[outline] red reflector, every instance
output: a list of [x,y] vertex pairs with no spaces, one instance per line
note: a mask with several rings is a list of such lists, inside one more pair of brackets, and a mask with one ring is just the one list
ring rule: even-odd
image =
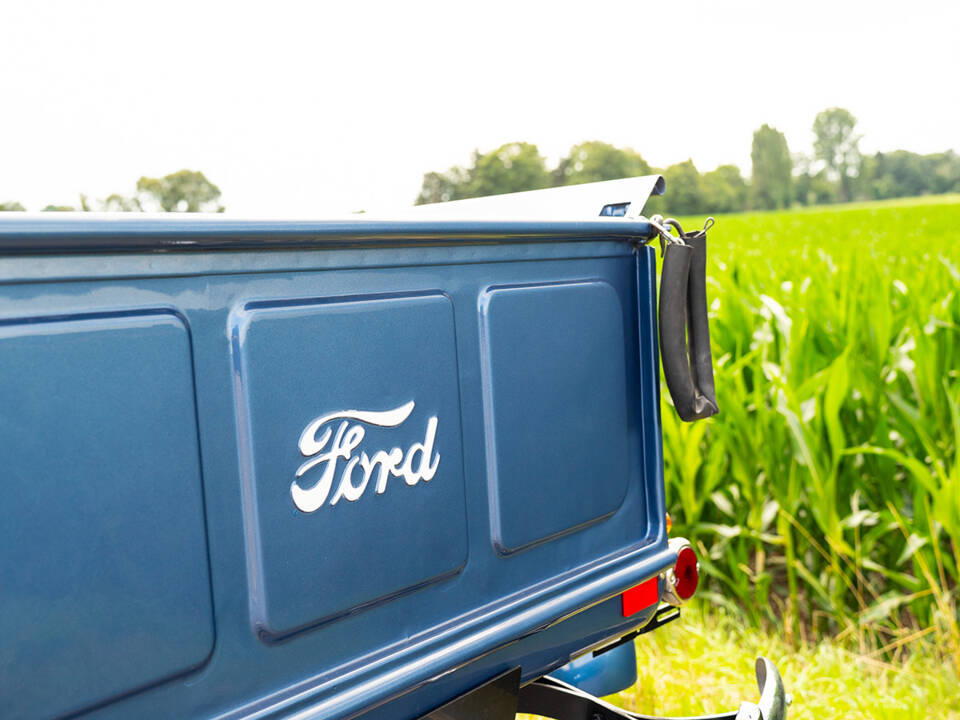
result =
[[658,586],[658,578],[654,577],[626,591],[622,595],[622,613],[624,617],[628,617],[637,613],[657,603],[659,599]]
[[676,578],[675,592],[680,599],[685,601],[691,598],[696,590],[698,585],[699,578],[697,557],[693,550],[689,547],[685,547],[679,552],[677,561],[674,570]]

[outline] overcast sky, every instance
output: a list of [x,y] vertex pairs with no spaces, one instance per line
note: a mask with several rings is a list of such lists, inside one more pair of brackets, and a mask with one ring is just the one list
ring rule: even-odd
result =
[[960,4],[954,0],[898,2],[576,2],[329,2],[180,2],[3,0],[0,16],[0,201],[18,200],[32,210],[54,204],[76,204],[80,191],[99,199],[113,192],[131,192],[139,175],[159,176],[181,168],[200,169],[221,188],[229,213],[253,216],[319,216],[361,209],[375,210],[412,203],[425,172],[468,162],[475,147],[484,152],[512,139],[535,142],[552,163],[576,142],[594,138],[634,147],[656,166],[692,158],[702,172],[732,161],[748,172],[751,133],[765,121],[786,133],[791,150],[810,152],[812,119],[819,110],[839,104],[858,116],[863,150],[960,151]]

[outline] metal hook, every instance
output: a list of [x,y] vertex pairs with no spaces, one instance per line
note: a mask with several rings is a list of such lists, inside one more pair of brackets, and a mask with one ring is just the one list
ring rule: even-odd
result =
[[680,236],[684,236],[685,234],[680,224],[676,219],[672,218],[668,218],[662,221],[664,225],[669,225],[675,228]]
[[675,220],[670,219],[664,220],[663,216],[658,214],[651,217],[648,221],[653,228],[657,231],[659,236],[661,249],[661,258],[665,253],[665,249],[668,244],[673,244],[686,245],[682,237],[671,234],[667,226],[668,224],[677,228],[678,232],[682,232]]

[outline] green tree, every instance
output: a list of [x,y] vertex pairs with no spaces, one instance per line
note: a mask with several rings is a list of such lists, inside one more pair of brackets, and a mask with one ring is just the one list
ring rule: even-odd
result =
[[815,157],[824,163],[830,176],[838,183],[840,201],[847,201],[853,198],[854,184],[861,165],[861,157],[858,145],[860,138],[855,132],[857,120],[847,109],[835,107],[820,112],[816,117],[813,126],[815,137],[814,145]]
[[792,162],[785,136],[773,127],[765,124],[754,133],[751,152],[752,168],[752,201],[754,206],[763,209],[771,209],[788,207],[791,199],[791,178]]
[[824,170],[818,172],[807,171],[793,176],[793,184],[794,196],[797,202],[803,205],[825,204],[837,202],[837,185],[829,181]]
[[86,195],[81,193],[79,196],[79,202],[78,206],[65,205],[49,204],[42,209],[42,212],[87,212],[92,210],[89,199]]
[[425,204],[443,202],[460,199],[466,196],[467,188],[469,181],[469,174],[467,170],[458,166],[454,166],[444,173],[430,172],[424,175],[421,189],[414,204]]
[[666,184],[665,205],[671,214],[693,214],[707,211],[702,179],[692,160],[688,160],[668,167],[663,173]]
[[101,204],[101,210],[107,212],[143,212],[144,210],[140,200],[136,195],[130,196],[114,193],[107,197]]
[[618,148],[602,141],[589,141],[573,146],[566,157],[561,159],[553,174],[555,185],[567,185],[594,182],[646,175],[651,174],[651,168],[639,153],[630,148]]
[[7,202],[0,202],[0,212],[5,211],[25,211],[25,207],[18,202],[14,201]]
[[793,169],[792,188],[794,201],[802,205],[822,204],[836,202],[837,187],[827,179],[825,170],[821,168],[818,170],[814,168],[815,163],[812,158],[802,153],[798,153],[793,156]]
[[545,166],[545,162],[536,145],[522,142],[511,142],[503,145],[492,152],[484,154],[474,150],[471,166],[467,169],[456,166],[443,173],[433,172],[426,173],[415,203],[420,204],[494,195],[549,187],[551,177]]
[[924,156],[932,162],[933,182],[933,192],[940,193],[960,192],[960,157],[953,151]]
[[143,207],[152,207],[167,212],[221,212],[225,209],[219,202],[221,192],[218,187],[208,180],[202,172],[183,169],[160,178],[141,177],[137,182],[138,200]]
[[520,142],[512,142],[503,145],[490,153],[482,154],[475,152],[467,186],[467,197],[481,197],[544,188],[550,185],[551,178],[545,166],[545,161],[535,144]]
[[722,165],[714,170],[703,174],[702,181],[704,212],[735,212],[745,210],[747,206],[749,194],[749,188],[738,167],[734,165]]
[[951,151],[924,155],[902,150],[891,151],[863,157],[858,183],[863,193],[868,197],[879,199],[914,196],[936,193],[960,192],[960,157]]

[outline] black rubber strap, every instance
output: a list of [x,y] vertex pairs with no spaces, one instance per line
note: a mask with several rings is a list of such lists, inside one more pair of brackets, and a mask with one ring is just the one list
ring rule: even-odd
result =
[[718,412],[715,392],[710,344],[706,294],[706,232],[701,231],[682,236],[685,244],[671,243],[666,246],[662,270],[659,304],[659,326],[662,360],[666,382],[677,412],[683,421],[692,421],[712,416]]

